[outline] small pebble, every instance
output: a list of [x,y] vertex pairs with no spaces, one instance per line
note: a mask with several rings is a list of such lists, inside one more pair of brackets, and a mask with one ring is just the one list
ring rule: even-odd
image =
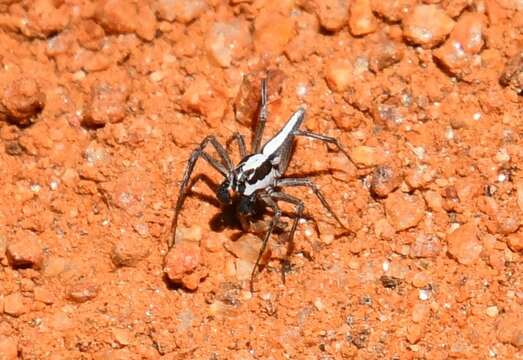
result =
[[149,76],[150,81],[154,82],[158,82],[162,81],[165,75],[164,74],[162,71],[153,71]]
[[496,220],[496,233],[503,235],[507,235],[515,232],[519,229],[520,225],[520,220],[517,212],[503,209],[496,210],[495,218]]
[[369,62],[369,68],[372,72],[377,73],[388,67],[389,67],[401,61],[404,55],[404,51],[403,47],[399,44],[393,41],[387,40],[382,40],[371,49],[370,57]]
[[350,151],[350,157],[353,162],[359,167],[371,167],[376,166],[382,163],[386,160],[382,149],[376,147],[366,146],[355,146]]
[[483,48],[484,42],[485,20],[483,14],[473,13],[465,13],[459,19],[452,31],[449,37],[441,47],[434,51],[434,56],[452,73],[458,75],[469,67],[473,60],[472,56],[478,53]]
[[202,233],[202,228],[198,224],[193,226],[189,227],[178,226],[176,230],[175,242],[178,243],[186,241],[189,242],[193,242],[197,244],[201,242],[203,236]]
[[519,93],[523,93],[523,50],[514,56],[507,62],[503,71],[500,77],[500,83],[504,86],[509,86]]
[[205,12],[208,9],[207,0],[157,0],[153,2],[153,7],[159,19],[164,20],[171,21],[171,22],[175,20],[182,23],[187,24],[189,23]]
[[14,317],[18,317],[28,312],[29,310],[27,303],[27,300],[23,297],[21,293],[13,293],[4,297],[4,313]]
[[221,124],[221,120],[223,117],[227,107],[227,100],[224,93],[213,87],[204,77],[196,77],[189,85],[186,89],[182,97],[181,102],[182,109],[187,112],[199,114],[205,117],[206,121],[213,127],[217,127]]
[[390,22],[397,22],[402,20],[406,15],[410,13],[412,8],[417,4],[417,0],[372,0],[371,3],[373,11]]
[[15,267],[32,267],[38,270],[42,265],[44,257],[41,245],[39,243],[38,238],[33,232],[27,231],[20,231],[15,234],[15,236],[7,241],[7,253],[10,263]]
[[430,280],[429,276],[426,273],[422,272],[417,272],[412,279],[412,285],[417,288],[421,288],[425,287],[429,284]]
[[500,148],[497,152],[495,156],[495,160],[500,163],[506,163],[510,160],[510,156],[508,153],[506,148]]
[[353,84],[353,78],[354,66],[349,60],[345,59],[336,58],[326,62],[324,71],[325,75],[325,79],[330,89],[336,92],[344,92],[348,90]]
[[429,299],[430,297],[430,291],[425,289],[421,289],[419,290],[419,294],[418,296],[420,300],[425,301]]
[[125,82],[117,83],[110,83],[103,81],[96,81],[91,87],[91,97],[89,102],[87,105],[87,111],[83,121],[86,125],[93,126],[102,126],[108,123],[116,123],[122,121],[126,115],[127,112],[126,103],[130,91],[129,87]]
[[419,195],[415,194],[412,195],[403,193],[398,190],[389,195],[385,201],[385,209],[388,221],[398,231],[402,231],[415,226],[425,217],[425,202]]
[[210,58],[220,66],[225,67],[230,67],[233,60],[239,60],[245,56],[250,48],[252,42],[250,33],[248,23],[239,20],[235,20],[231,22],[217,22],[213,24],[206,38],[206,47]]
[[224,234],[220,233],[221,234],[211,234],[211,236],[207,237],[202,240],[202,245],[204,246],[205,250],[209,252],[214,253],[220,252],[223,248],[224,244],[228,239]]
[[375,168],[372,174],[370,189],[373,194],[381,197],[385,197],[397,188],[398,188],[402,180],[398,170],[392,166],[386,165],[380,165]]
[[68,299],[78,303],[83,303],[93,299],[98,295],[98,286],[95,284],[87,282],[79,282],[69,288],[67,295]]
[[325,29],[332,32],[336,32],[340,30],[347,24],[349,12],[349,0],[315,0],[310,3],[312,3],[321,26]]
[[224,244],[226,249],[238,258],[249,261],[253,264],[255,263],[259,255],[260,250],[262,245],[262,240],[255,235],[250,233],[243,234],[238,240],[234,241],[229,241]]
[[55,300],[54,295],[47,287],[43,286],[36,286],[33,291],[34,295],[34,299],[35,301],[39,301],[45,304],[49,305],[53,304]]
[[78,70],[80,71],[76,71],[73,75],[73,80],[78,82],[84,80],[86,76],[86,73],[82,70]]
[[395,234],[395,230],[392,226],[387,220],[388,219],[383,218],[376,221],[374,225],[374,230],[377,237],[384,240],[388,240],[392,239]]
[[457,229],[447,236],[448,249],[448,253],[460,263],[464,265],[472,265],[479,257],[483,247],[478,237],[478,230],[476,224],[472,222],[470,222],[461,226]]
[[133,234],[123,234],[121,238],[117,240],[113,246],[111,254],[111,258],[113,262],[116,266],[134,266],[141,260],[145,258],[149,255],[149,250],[148,246],[144,246],[144,240],[141,238]]
[[429,168],[425,165],[419,165],[414,168],[407,170],[405,176],[405,181],[408,186],[412,189],[417,189],[425,187],[432,181],[436,173],[435,171]]
[[108,0],[103,2],[98,8],[96,12],[96,18],[105,31],[109,33],[125,34],[126,33],[134,33],[143,39],[149,41],[153,40],[156,34],[157,22],[153,11],[147,3],[136,3],[124,0]]
[[378,25],[377,20],[373,13],[371,6],[371,0],[352,0],[350,7],[349,26],[351,33],[355,36],[360,36],[368,34],[376,31]]
[[254,24],[254,40],[255,50],[260,54],[265,54],[275,56],[283,53],[285,47],[295,35],[295,22],[291,17],[283,15],[279,13],[274,13],[269,11],[256,16]]
[[0,120],[4,115],[8,120],[20,125],[25,126],[30,124],[36,120],[36,115],[42,111],[45,105],[46,97],[36,80],[26,77],[22,77],[8,84],[0,98]]
[[208,273],[207,268],[203,264],[203,252],[199,245],[193,242],[181,242],[174,245],[165,258],[164,267],[164,271],[171,282],[179,284],[190,290],[195,290],[198,288],[200,280],[206,277]]
[[317,310],[321,312],[322,311],[325,309],[325,306],[323,302],[320,298],[316,298],[313,303],[313,304]]
[[506,238],[507,244],[510,249],[515,252],[522,253],[523,253],[523,234],[520,232],[516,232],[518,233],[511,234]]
[[384,272],[388,272],[390,269],[390,262],[386,260],[382,263],[382,269]]
[[489,317],[495,317],[499,314],[499,310],[497,306],[488,306],[485,312]]
[[113,335],[114,341],[118,344],[122,346],[126,346],[130,344],[133,336],[131,332],[127,329],[117,328],[113,328],[111,331]]
[[55,256],[49,256],[51,257],[47,258],[44,264],[43,271],[43,275],[47,277],[53,277],[59,275],[65,271],[65,269],[69,267],[70,265],[69,261],[63,258]]
[[444,41],[447,36],[452,30],[455,23],[446,13],[446,12],[437,5],[429,5],[419,4],[402,20],[403,33],[405,38],[415,44],[420,45],[425,48],[431,48]]

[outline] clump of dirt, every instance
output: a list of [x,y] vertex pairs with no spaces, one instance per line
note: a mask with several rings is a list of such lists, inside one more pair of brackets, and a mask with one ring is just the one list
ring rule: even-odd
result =
[[[523,13],[521,2],[506,0],[448,1],[338,1],[102,0],[98,1],[0,0],[0,259],[0,354],[2,359],[194,359],[487,358],[513,359],[523,357],[523,171],[522,83]],[[306,108],[305,130],[336,137],[351,157],[312,139],[298,139],[288,176],[311,176],[348,230],[341,228],[309,190],[289,189],[289,193],[304,199],[307,216],[299,223],[293,245],[287,242],[293,207],[284,207],[286,215],[267,247],[251,293],[249,279],[271,214],[243,226],[229,209],[221,208],[214,194],[222,177],[203,161],[196,164],[195,180],[181,213],[177,235],[171,233],[173,206],[189,155],[205,136],[213,133],[239,162],[238,146],[226,140],[236,131],[246,136],[248,149],[257,114],[260,80],[269,77],[269,112],[265,140],[277,131],[300,105]],[[168,252],[173,234],[177,244]]]

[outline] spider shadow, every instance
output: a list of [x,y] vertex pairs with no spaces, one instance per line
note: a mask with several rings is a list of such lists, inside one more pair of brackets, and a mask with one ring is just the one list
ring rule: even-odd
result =
[[[222,232],[226,229],[231,229],[237,231],[231,237],[231,241],[236,241],[245,231],[240,220],[240,216],[237,211],[237,204],[238,200],[236,197],[231,204],[223,204],[213,196],[199,192],[200,191],[189,190],[186,195],[188,197],[194,197],[199,200],[220,209],[218,213],[213,216],[209,222],[210,229],[214,232]],[[266,214],[271,214],[271,211],[262,200],[258,200],[255,206],[253,213],[248,217],[251,222],[263,221]],[[200,181],[204,182],[213,192],[220,185],[205,174],[198,174],[190,182],[188,188],[192,189],[193,185]],[[280,224],[275,229],[274,234],[280,234],[287,230],[288,224],[282,220]],[[296,214],[292,211],[284,210],[281,216],[292,220]],[[302,218],[306,220],[314,220],[314,217],[309,214],[303,214]],[[321,173],[327,173],[327,171],[315,172],[303,174],[306,175],[317,175]]]
[[[215,207],[221,210],[213,216],[209,222],[210,229],[215,232],[221,232],[228,228],[229,229],[237,230],[238,232],[232,235],[232,240],[235,241],[243,234],[244,230],[237,209],[237,198],[235,198],[231,204],[222,204],[216,197],[196,191],[191,188],[198,182],[203,181],[214,193],[218,187],[220,185],[205,174],[201,173],[194,177],[190,182],[188,188],[192,190],[187,191],[186,197],[194,197]],[[272,212],[262,200],[258,200],[253,212],[248,219],[254,222],[263,220],[265,215]],[[297,177],[311,177],[313,178],[317,176],[331,174],[331,169],[317,170],[307,172],[293,173],[289,174],[286,178]],[[305,213],[301,217],[308,221],[313,221],[315,224],[315,229],[319,234],[319,230],[316,219],[311,214]],[[292,211],[288,211],[284,210],[281,216],[292,220],[296,214]],[[284,232],[287,224],[282,220],[282,225],[275,228],[275,235]],[[350,231],[334,236],[337,238],[347,235]]]

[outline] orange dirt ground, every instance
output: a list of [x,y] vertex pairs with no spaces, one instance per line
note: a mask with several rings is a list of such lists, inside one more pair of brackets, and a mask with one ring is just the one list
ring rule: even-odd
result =
[[[0,0],[0,359],[496,359],[523,359],[523,110],[523,3],[518,0],[134,0]],[[304,199],[308,217],[300,221],[294,242],[288,246],[285,229],[272,237],[251,294],[248,282],[268,216],[242,230],[230,212],[221,211],[213,192],[221,177],[201,160],[196,167],[196,182],[182,209],[175,247],[168,252],[174,203],[189,154],[207,134],[215,134],[222,143],[236,130],[250,139],[257,115],[260,80],[268,76],[270,103],[265,139],[276,132],[300,105],[308,109],[303,129],[337,137],[350,154],[350,161],[334,148],[309,139],[298,139],[288,175],[312,176],[348,230],[341,229],[310,191],[296,188],[288,191]],[[236,144],[227,145],[235,161],[239,160]]]

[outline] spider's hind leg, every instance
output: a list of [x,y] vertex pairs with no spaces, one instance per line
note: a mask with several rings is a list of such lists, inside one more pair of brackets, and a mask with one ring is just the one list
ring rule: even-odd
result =
[[335,213],[332,209],[330,205],[325,198],[322,193],[314,182],[308,178],[285,178],[277,180],[276,185],[278,187],[288,187],[305,186],[309,187],[320,201],[325,209],[326,209],[343,228],[347,229],[347,228]]
[[292,135],[306,137],[317,140],[327,143],[335,145],[338,149],[340,151],[351,161],[353,161],[352,160],[349,155],[343,148],[337,139],[333,137],[325,135],[315,133],[308,131],[299,130],[295,130]]
[[[188,161],[180,186],[171,228],[172,238],[169,244],[169,249],[174,245],[175,241],[177,224],[180,211],[181,211],[186,195],[188,185],[193,171],[197,161],[200,157],[204,159],[216,170],[223,176],[226,178],[232,169],[232,162],[224,147],[222,146],[214,136],[211,135],[206,137],[192,153]],[[208,144],[211,144],[215,149],[223,162],[225,166],[217,160],[212,157],[207,153],[204,150]]]
[[267,79],[263,79],[261,83],[261,101],[258,119],[253,140],[252,149],[252,153],[257,153],[260,149],[264,130],[268,114],[268,88]]

